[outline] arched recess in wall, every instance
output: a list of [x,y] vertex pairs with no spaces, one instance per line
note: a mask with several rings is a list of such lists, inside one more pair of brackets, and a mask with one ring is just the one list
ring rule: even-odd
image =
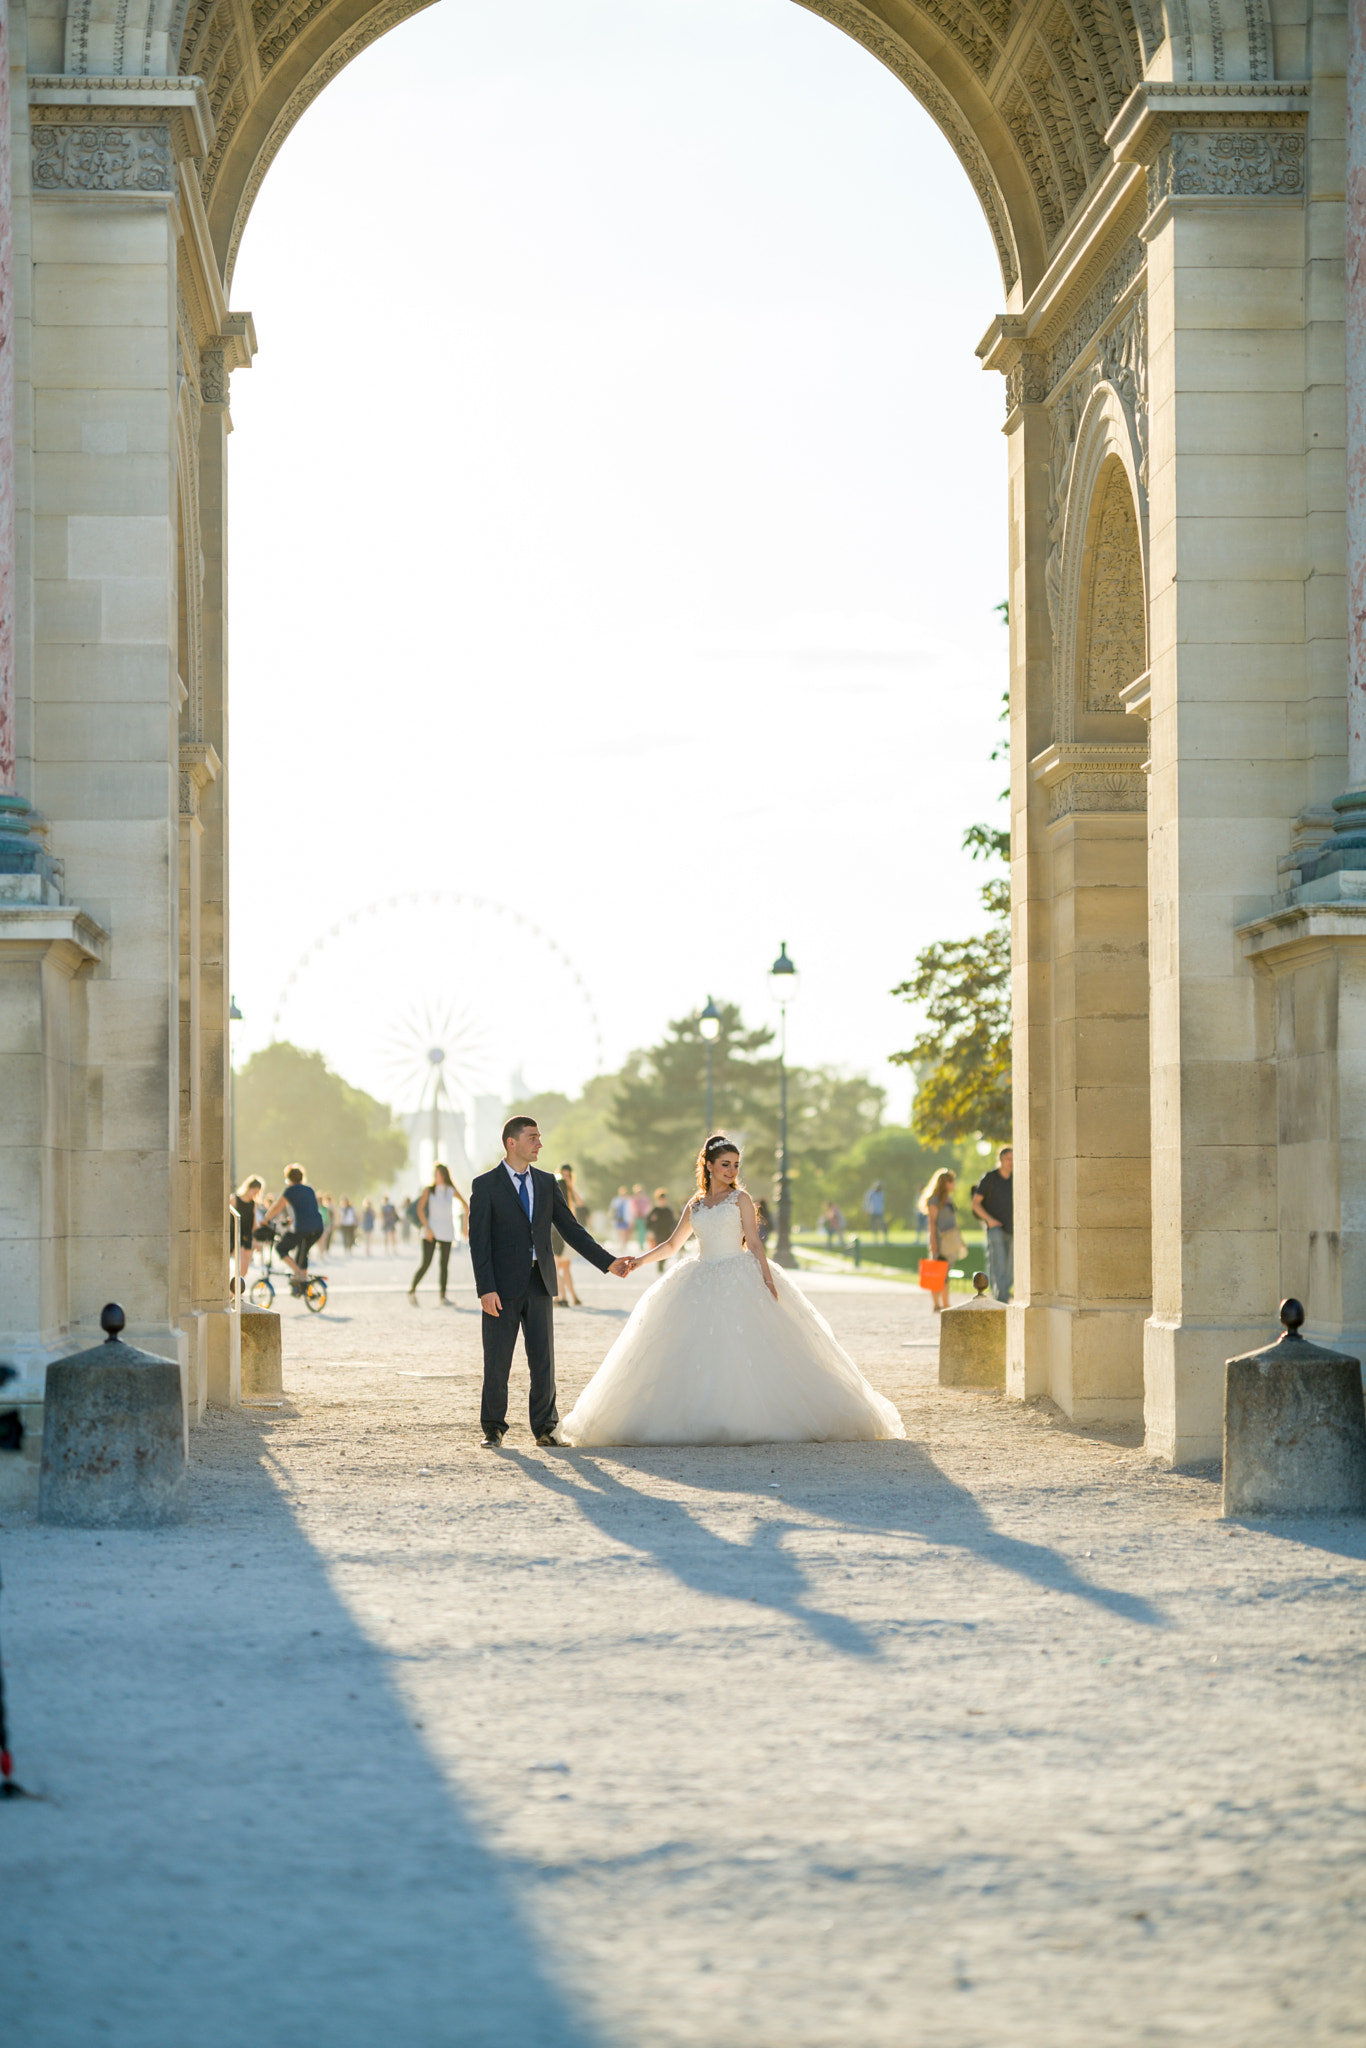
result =
[[1059,744],[1115,737],[1126,708],[1119,694],[1147,668],[1147,506],[1141,478],[1142,454],[1132,419],[1115,387],[1103,381],[1092,391],[1079,424],[1067,496],[1054,665],[1054,740]]

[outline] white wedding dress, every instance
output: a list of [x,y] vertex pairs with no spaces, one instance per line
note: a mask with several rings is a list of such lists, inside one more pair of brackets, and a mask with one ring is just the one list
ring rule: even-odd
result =
[[684,1258],[642,1296],[619,1338],[561,1426],[561,1437],[573,1446],[639,1444],[739,1444],[792,1441],[904,1438],[905,1430],[896,1408],[866,1381],[836,1339],[829,1325],[781,1269],[772,1268],[778,1300],[767,1291],[757,1259],[744,1248],[738,1196],[733,1193],[711,1208],[697,1203],[691,1213],[700,1256]]

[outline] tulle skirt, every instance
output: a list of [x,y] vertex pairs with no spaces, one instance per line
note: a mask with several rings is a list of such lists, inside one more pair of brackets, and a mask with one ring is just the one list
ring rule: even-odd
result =
[[643,1444],[717,1444],[903,1438],[906,1432],[896,1408],[872,1388],[837,1341],[829,1325],[781,1269],[771,1268],[779,1298],[768,1293],[756,1258],[746,1252],[723,1259],[684,1258],[638,1301],[626,1327],[561,1426],[560,1434],[570,1445]]

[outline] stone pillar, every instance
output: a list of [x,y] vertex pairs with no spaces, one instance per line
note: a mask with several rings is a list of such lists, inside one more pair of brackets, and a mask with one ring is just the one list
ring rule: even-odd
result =
[[1357,0],[1348,0],[1345,24],[1345,216],[1346,520],[1348,652],[1347,786],[1350,791],[1366,791],[1366,12]]
[[182,199],[177,165],[204,147],[208,132],[203,90],[194,80],[38,80],[30,87],[32,262],[31,382],[34,444],[33,796],[63,857],[65,894],[111,934],[106,958],[89,984],[79,1119],[73,1114],[67,1323],[93,1325],[111,1295],[126,1304],[129,1339],[171,1357],[181,1350],[178,1204],[180,763],[177,598],[177,255]]
[[1149,1448],[1177,1463],[1220,1455],[1224,1361],[1273,1318],[1278,1295],[1277,1142],[1272,1004],[1245,960],[1235,931],[1273,875],[1305,787],[1300,740],[1305,699],[1304,222],[1307,86],[1224,88],[1150,84],[1136,93],[1110,137],[1119,157],[1146,166],[1150,393],[1150,729],[1149,842],[1154,1307],[1145,1332],[1145,1420]]
[[1053,1131],[1049,1108],[1053,1084],[1051,899],[1038,856],[1047,819],[1047,795],[1029,773],[1029,763],[1052,736],[1052,651],[1046,590],[1049,519],[1049,424],[1044,408],[1043,369],[1025,346],[1027,322],[1020,313],[995,320],[976,351],[985,368],[1006,376],[1009,555],[1012,961],[1015,1232],[1014,1303],[1008,1311],[1007,1390],[1017,1400],[1045,1392],[1049,1381],[1046,1323],[1030,1304],[1046,1298],[1054,1285]]
[[978,354],[1007,375],[1011,456],[1012,625],[1017,652],[1012,671],[1012,856],[1014,915],[1016,1299],[1008,1312],[1007,1390],[1016,1399],[1047,1393],[1070,1414],[1097,1421],[1136,1416],[1142,1404],[1142,1327],[1149,1305],[1148,1037],[1144,754],[1117,691],[1145,670],[1143,575],[1137,505],[1142,399],[1142,249],[1134,241],[1096,282],[1093,320],[1069,341],[1045,295],[1036,342],[1024,340],[1024,316],[1005,316],[989,333]]

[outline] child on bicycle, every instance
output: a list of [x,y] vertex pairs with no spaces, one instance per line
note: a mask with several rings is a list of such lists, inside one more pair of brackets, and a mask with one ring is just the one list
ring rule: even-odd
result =
[[285,1168],[286,1187],[267,1212],[263,1225],[268,1226],[286,1204],[290,1208],[291,1228],[278,1240],[277,1251],[289,1266],[300,1288],[307,1285],[309,1252],[323,1235],[324,1222],[316,1193],[305,1180],[303,1167],[296,1163]]

